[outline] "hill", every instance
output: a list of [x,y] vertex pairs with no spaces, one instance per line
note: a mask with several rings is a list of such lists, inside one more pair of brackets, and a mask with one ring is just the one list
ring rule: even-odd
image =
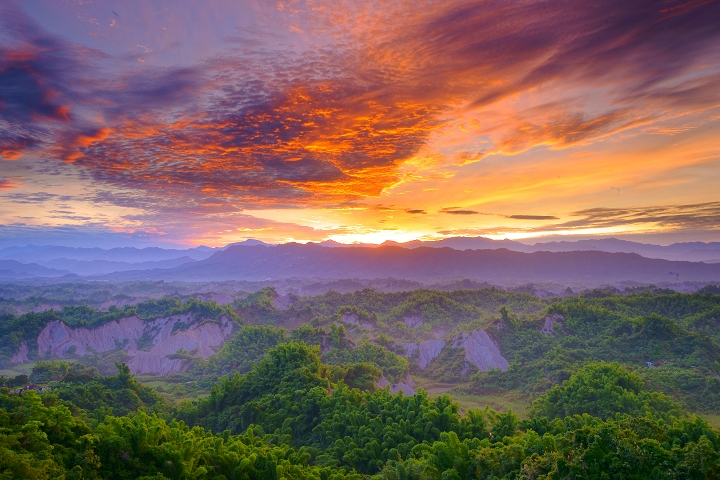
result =
[[58,270],[33,263],[27,264],[19,262],[15,260],[0,260],[0,279],[23,279],[39,277],[50,278],[56,278],[72,274],[67,270]]

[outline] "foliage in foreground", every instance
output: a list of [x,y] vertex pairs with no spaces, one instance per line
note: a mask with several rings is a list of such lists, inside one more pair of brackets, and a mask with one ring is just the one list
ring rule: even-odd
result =
[[[5,389],[0,395],[0,478],[156,479],[334,479],[338,478],[433,479],[690,478],[716,478],[720,473],[720,435],[699,418],[679,411],[676,404],[663,396],[646,396],[638,378],[615,364],[589,365],[537,402],[530,419],[522,421],[512,412],[500,413],[487,409],[462,413],[448,395],[432,400],[423,391],[413,396],[391,395],[387,390],[361,391],[333,381],[334,367],[322,364],[317,349],[295,341],[276,345],[249,373],[222,380],[208,398],[184,406],[180,411],[162,418],[141,408],[124,416],[91,417],[85,410],[52,392],[40,394],[30,391],[17,394]],[[116,381],[134,381],[124,368],[120,368]],[[628,408],[628,399],[635,395],[636,408]],[[67,392],[77,383],[62,381]],[[596,411],[602,418],[587,414]]]

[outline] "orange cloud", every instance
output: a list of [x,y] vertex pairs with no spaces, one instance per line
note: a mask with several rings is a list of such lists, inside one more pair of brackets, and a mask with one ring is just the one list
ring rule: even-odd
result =
[[5,178],[6,179],[0,179],[0,190],[9,190],[23,186],[23,184],[19,182]]
[[83,149],[90,146],[94,143],[103,141],[112,133],[112,129],[108,128],[99,128],[90,132],[77,134],[67,142],[62,145],[62,151],[58,154],[62,160],[68,163],[73,163],[78,159],[83,157]]

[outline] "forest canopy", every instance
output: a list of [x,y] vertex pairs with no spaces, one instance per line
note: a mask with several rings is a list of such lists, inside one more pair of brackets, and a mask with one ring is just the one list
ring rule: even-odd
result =
[[[337,478],[413,479],[712,478],[720,476],[720,433],[694,413],[716,412],[720,403],[720,296],[713,293],[680,294],[656,290],[624,293],[597,290],[562,298],[540,299],[529,294],[492,289],[442,292],[426,290],[385,294],[370,290],[278,299],[279,294],[268,287],[227,306],[193,299],[163,299],[107,310],[78,306],[0,318],[6,357],[21,340],[33,346],[32,337],[51,320],[75,327],[94,327],[132,314],[145,321],[188,312],[200,321],[232,320],[232,336],[207,359],[180,350],[173,355],[184,360],[187,370],[167,377],[200,396],[183,402],[172,399],[132,374],[128,366],[109,354],[67,358],[34,358],[30,373],[0,380],[0,478],[144,478],[148,479]],[[484,330],[509,362],[508,369],[466,370],[463,349],[454,346],[461,332]],[[527,412],[460,407],[452,395],[488,394],[512,393],[533,400]],[[403,381],[411,374],[419,380],[447,382],[451,393],[430,394],[418,386],[414,394],[392,393],[387,385]],[[406,345],[441,340],[446,347],[421,370],[417,356],[407,355]],[[104,374],[109,363],[115,374]]]
[[[411,396],[389,394],[388,389],[360,390],[332,380],[332,369],[322,364],[316,347],[292,341],[272,347],[248,373],[223,379],[207,398],[172,408],[157,409],[151,394],[138,403],[116,394],[107,405],[85,404],[79,399],[90,385],[140,394],[137,383],[124,365],[118,365],[118,375],[84,382],[66,378],[52,382],[53,390],[46,392],[2,390],[0,394],[0,427],[4,435],[0,447],[0,474],[8,478],[153,478],[157,479],[374,478],[381,479],[538,478],[712,478],[720,473],[720,433],[664,396],[645,391],[639,378],[616,364],[590,364],[537,400],[529,419],[521,420],[512,411],[502,413],[487,409],[462,412],[447,394],[431,400],[424,391]],[[628,396],[635,399],[628,410]]]

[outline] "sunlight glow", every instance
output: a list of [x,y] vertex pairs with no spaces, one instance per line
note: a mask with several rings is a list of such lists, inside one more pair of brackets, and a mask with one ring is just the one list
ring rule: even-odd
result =
[[401,243],[417,240],[422,240],[439,239],[443,237],[429,232],[422,232],[398,230],[380,230],[378,231],[372,231],[365,233],[356,233],[336,235],[329,236],[328,239],[344,244],[354,244],[358,243],[379,245],[386,241],[391,241]]

